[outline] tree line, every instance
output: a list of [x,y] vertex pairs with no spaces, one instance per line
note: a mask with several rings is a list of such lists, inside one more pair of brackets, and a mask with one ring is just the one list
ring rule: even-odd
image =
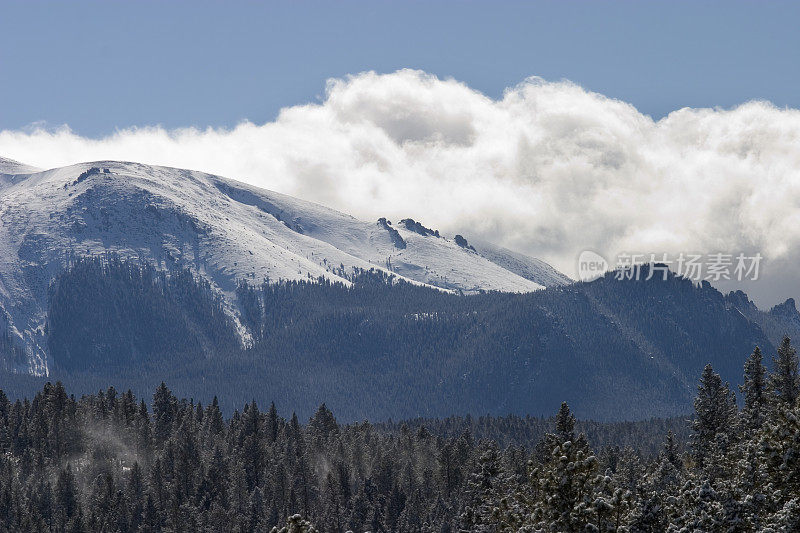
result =
[[[216,399],[208,405],[178,399],[162,382],[149,405],[129,391],[119,394],[113,387],[76,399],[60,383],[48,384],[31,399],[11,401],[0,392],[0,531],[134,531],[505,532],[787,532],[800,530],[800,397],[797,353],[787,338],[780,344],[769,371],[757,347],[744,364],[740,409],[734,393],[709,364],[701,375],[685,442],[671,431],[661,435],[654,423],[651,438],[663,442],[656,454],[631,446],[595,445],[581,432],[567,403],[561,405],[548,432],[530,446],[502,442],[491,434],[495,423],[500,434],[508,420],[485,417],[480,424],[441,420],[377,424],[340,424],[324,403],[304,425],[296,415],[283,419],[273,405],[264,411],[253,401],[225,418]],[[484,427],[476,439],[475,427]]]

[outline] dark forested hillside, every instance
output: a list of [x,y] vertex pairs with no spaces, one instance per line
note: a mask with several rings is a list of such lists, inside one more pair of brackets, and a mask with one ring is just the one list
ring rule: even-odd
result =
[[2,365],[3,370],[7,370],[17,364],[23,363],[26,359],[25,351],[15,343],[4,324],[0,321],[0,365]]
[[181,394],[207,402],[210,389],[227,399],[226,410],[254,398],[308,415],[324,401],[345,420],[434,417],[456,414],[541,415],[554,411],[566,399],[581,418],[628,420],[677,415],[690,411],[695,376],[710,362],[727,382],[737,381],[743,360],[757,344],[769,355],[776,350],[761,325],[748,318],[715,289],[672,276],[665,280],[615,280],[612,274],[593,282],[523,294],[496,293],[462,296],[394,281],[376,272],[353,272],[351,286],[326,282],[282,282],[257,285],[239,284],[237,313],[247,335],[241,339],[233,321],[206,284],[185,271],[162,273],[144,265],[107,258],[82,260],[52,284],[48,322],[48,340],[53,360],[52,376],[85,393],[108,386],[111,379],[142,394],[164,378]]
[[378,424],[362,423],[342,425],[323,403],[305,424],[295,414],[285,420],[272,405],[265,411],[252,401],[226,418],[215,397],[208,405],[177,399],[162,382],[149,403],[111,388],[75,399],[61,384],[47,384],[33,399],[11,402],[0,390],[0,531],[98,531],[331,532],[535,532],[548,533],[595,531],[642,533],[692,532],[794,532],[800,525],[800,463],[800,381],[797,354],[786,338],[779,348],[769,373],[757,348],[743,365],[743,408],[737,407],[732,390],[708,364],[700,375],[691,420],[660,420],[622,424],[578,423],[565,402],[550,420],[485,417]]
[[229,351],[238,347],[239,343],[233,324],[223,310],[221,301],[212,294],[209,285],[186,271],[175,271],[168,275],[146,263],[123,262],[112,255],[101,259],[80,259],[67,272],[56,279],[50,288],[47,329],[49,350],[58,370],[72,371],[89,370],[100,373],[147,364],[163,358],[175,363],[200,359],[213,353]]

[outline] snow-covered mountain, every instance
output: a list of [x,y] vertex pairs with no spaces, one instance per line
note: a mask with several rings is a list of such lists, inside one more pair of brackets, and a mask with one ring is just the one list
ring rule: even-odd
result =
[[65,269],[70,257],[114,252],[124,257],[139,257],[163,268],[188,267],[204,276],[223,294],[235,315],[234,290],[239,279],[252,282],[325,278],[345,282],[354,269],[376,268],[395,274],[398,278],[443,289],[471,293],[483,290],[525,292],[572,281],[542,261],[484,243],[474,246],[461,236],[446,237],[414,220],[365,222],[325,207],[202,172],[115,161],[92,162],[42,171],[11,160],[0,159],[0,332],[4,327],[27,349],[29,364],[20,370],[41,374],[49,369],[44,329],[49,281]]
[[27,174],[39,172],[42,170],[41,169],[27,165],[11,159],[0,157],[0,187],[5,182],[10,180],[11,176],[21,174]]

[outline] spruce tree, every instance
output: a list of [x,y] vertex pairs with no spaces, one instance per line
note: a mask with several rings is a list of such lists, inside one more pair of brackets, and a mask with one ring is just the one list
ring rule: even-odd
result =
[[267,428],[266,426],[268,443],[272,444],[276,441],[278,437],[279,427],[279,421],[277,411],[274,402],[272,402],[269,409],[267,417]]
[[736,415],[736,408],[735,399],[727,383],[723,383],[720,377],[709,364],[704,368],[698,388],[698,393],[694,401],[695,415],[692,421],[692,442],[694,459],[700,467],[706,466],[706,460],[713,454],[727,452]]
[[596,528],[597,509],[592,506],[596,498],[598,462],[584,435],[575,436],[574,431],[575,419],[565,401],[556,416],[556,433],[545,436],[545,446],[548,450],[545,462],[533,468],[530,473],[532,491],[535,495],[526,526],[550,532],[575,531]]
[[562,442],[574,439],[575,418],[566,402],[562,402],[562,403],[556,417],[555,423],[556,427],[556,435],[560,438]]
[[163,381],[154,393],[153,400],[153,416],[155,420],[155,426],[153,432],[153,436],[157,445],[160,446],[169,438],[173,423],[176,409],[177,401]]
[[680,468],[681,466],[680,460],[676,446],[674,434],[672,430],[669,430],[665,441],[663,453],[665,459],[676,468]]
[[773,358],[774,367],[772,372],[769,377],[769,386],[772,398],[777,404],[781,404],[787,406],[793,406],[800,395],[800,378],[798,375],[798,359],[796,351],[792,346],[789,338],[785,336],[777,352],[777,357]]
[[746,429],[756,429],[760,428],[763,422],[766,399],[766,370],[762,361],[762,355],[759,347],[756,347],[745,363],[744,368],[744,383],[739,387],[744,397],[744,407],[742,413]]
[[800,408],[796,406],[792,408],[780,404],[772,413],[764,425],[759,444],[764,463],[762,468],[769,480],[771,497],[778,503],[783,504],[793,497],[798,497],[800,493]]
[[56,483],[55,494],[56,511],[59,523],[63,524],[65,528],[77,513],[78,507],[78,495],[75,477],[72,471],[71,465],[67,464],[66,468],[60,472]]
[[469,478],[467,485],[467,502],[461,517],[461,530],[479,533],[489,533],[497,530],[498,520],[496,515],[502,494],[501,489],[501,471],[499,461],[499,451],[496,444],[492,442],[482,442],[477,451],[478,457],[474,469]]

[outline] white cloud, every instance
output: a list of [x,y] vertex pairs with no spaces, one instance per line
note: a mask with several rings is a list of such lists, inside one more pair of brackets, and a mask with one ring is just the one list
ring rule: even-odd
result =
[[439,229],[481,237],[548,260],[570,275],[575,275],[575,260],[582,249],[594,249],[610,257],[619,252],[759,251],[767,257],[763,282],[749,288],[762,303],[773,303],[782,296],[800,295],[800,275],[776,265],[793,265],[800,256],[800,110],[777,108],[766,102],[748,102],[734,109],[681,109],[656,122],[630,105],[565,82],[552,83],[533,78],[507,90],[501,100],[493,100],[457,81],[442,80],[418,71],[405,70],[386,75],[365,73],[329,82],[323,103],[285,108],[276,121],[261,125],[245,122],[232,129],[185,129],[169,131],[157,127],[123,130],[102,139],[85,139],[67,129],[0,132],[0,155],[48,168],[88,160],[121,159],[208,171],[332,206],[365,219],[411,216]]

